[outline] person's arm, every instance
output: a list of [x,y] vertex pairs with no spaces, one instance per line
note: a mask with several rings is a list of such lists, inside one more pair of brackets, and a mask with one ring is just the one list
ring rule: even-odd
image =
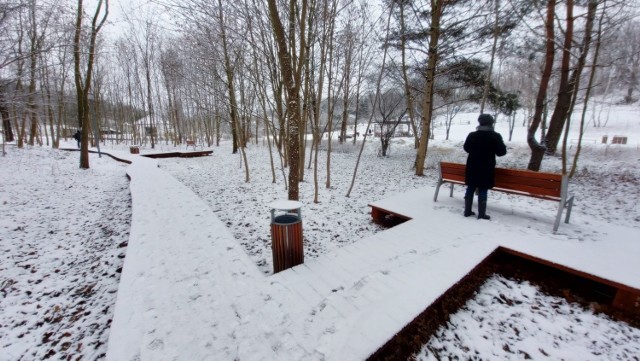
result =
[[468,154],[470,151],[470,144],[471,132],[467,137],[463,146],[463,148]]
[[500,134],[499,133],[495,133],[497,134],[497,140],[496,155],[500,157],[506,155],[507,152],[506,147]]

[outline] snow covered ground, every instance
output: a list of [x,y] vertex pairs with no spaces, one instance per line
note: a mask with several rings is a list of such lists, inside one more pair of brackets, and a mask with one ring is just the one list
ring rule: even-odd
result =
[[131,215],[131,202],[125,164],[117,162],[108,157],[92,157],[92,169],[84,171],[79,169],[79,153],[37,147],[22,149],[10,147],[5,157],[0,157],[0,202],[2,210],[0,220],[0,360],[76,359],[79,355],[88,360],[104,358],[119,279],[128,240]]
[[636,360],[640,354],[640,331],[622,322],[614,322],[604,316],[596,314],[577,305],[568,303],[565,299],[551,296],[542,293],[534,286],[525,281],[519,282],[494,274],[480,289],[474,299],[470,300],[458,313],[452,315],[447,325],[440,328],[431,340],[416,357],[417,360],[464,359],[497,360],[523,359],[570,360]]
[[[125,165],[106,157],[91,156],[91,170],[78,170],[78,153],[37,148],[19,149],[9,146],[7,156],[0,158],[0,202],[3,216],[0,222],[0,276],[0,360],[64,359],[69,356],[92,360],[104,358],[109,328],[132,215]],[[522,350],[535,359],[600,359],[600,352],[612,359],[634,359],[640,352],[640,338],[638,330],[534,292],[530,285],[492,278],[467,309],[452,317],[450,329],[438,331],[440,336],[430,342],[426,350],[449,350],[449,357],[475,357],[482,359],[524,357],[503,349]],[[315,259],[381,231],[370,219],[368,203],[410,190],[433,185],[436,177],[435,166],[440,159],[463,161],[462,142],[475,123],[474,114],[459,114],[449,141],[443,140],[443,129],[437,129],[428,160],[427,177],[414,177],[410,168],[413,158],[412,139],[395,139],[388,159],[377,157],[375,143],[366,147],[351,197],[345,198],[355,164],[356,149],[352,145],[335,146],[332,159],[331,188],[326,189],[325,153],[320,158],[320,204],[313,203],[313,171],[308,169],[301,187],[306,259]],[[606,128],[588,128],[586,138],[596,140],[585,144],[578,174],[569,187],[577,198],[571,227],[560,226],[560,233],[582,242],[598,242],[601,221],[631,229],[625,242],[640,239],[640,169],[640,124],[636,107],[619,107],[612,115]],[[161,169],[172,174],[196,193],[220,219],[263,274],[271,274],[268,203],[286,197],[281,173],[277,173],[278,183],[272,184],[268,154],[264,146],[252,146],[248,151],[251,181],[245,184],[239,155],[230,155],[230,144],[223,144],[211,157],[187,159],[165,159],[158,161]],[[550,232],[555,203],[490,193],[489,212],[495,212],[491,222],[504,226],[505,218],[514,223],[506,225],[522,232]],[[500,167],[525,168],[529,150],[523,140],[524,127],[517,127],[513,142],[508,143],[509,154],[498,161]],[[472,331],[463,327],[479,320],[496,320],[497,328],[514,322],[514,317],[539,324],[554,321],[559,324],[537,333],[538,328],[518,322],[518,332],[498,332],[486,321]],[[504,307],[494,310],[492,296],[496,291],[513,300],[522,299],[522,306],[516,310]],[[598,140],[604,135],[624,135],[628,137],[628,145],[601,145]],[[571,354],[554,352],[555,348],[535,347],[541,338],[571,349]],[[543,170],[554,171],[560,170],[560,160],[552,157],[544,159]],[[447,222],[449,217],[461,217],[460,212],[443,212],[433,222]],[[574,342],[563,331],[570,327],[582,341]],[[506,124],[500,122],[496,128],[506,138]],[[474,356],[459,356],[466,351],[479,353]],[[559,312],[547,313],[549,306]]]

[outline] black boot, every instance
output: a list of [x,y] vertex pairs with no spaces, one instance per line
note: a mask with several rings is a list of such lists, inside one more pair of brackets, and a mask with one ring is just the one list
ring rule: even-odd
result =
[[467,217],[475,215],[475,212],[472,211],[473,201],[473,196],[469,197],[465,197],[465,205],[464,216]]
[[478,219],[483,219],[490,220],[490,216],[487,215],[486,212],[487,201],[485,200],[479,200],[478,203]]

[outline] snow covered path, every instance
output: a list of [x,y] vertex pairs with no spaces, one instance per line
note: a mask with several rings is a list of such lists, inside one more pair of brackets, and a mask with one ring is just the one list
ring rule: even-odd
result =
[[[437,216],[444,212],[459,213],[459,199],[442,196],[437,204],[432,201],[433,187],[415,190],[380,202],[387,209],[412,216],[413,220],[334,251],[276,275],[264,276],[209,207],[188,188],[158,168],[155,160],[114,151],[113,156],[133,161],[128,169],[133,205],[133,214],[129,245],[121,279],[107,354],[108,360],[317,360],[365,359],[497,247],[501,245],[640,289],[640,265],[636,262],[639,248],[637,229],[583,222],[575,205],[571,225],[562,224],[558,234],[551,234],[553,212],[534,221],[534,226],[519,227],[499,222],[481,222],[470,218]],[[510,210],[508,203],[496,203],[491,209],[516,224],[527,212]],[[599,232],[599,242],[583,242],[579,236],[580,232]]]
[[169,175],[157,168],[157,162],[147,158],[114,152],[115,157],[134,161],[128,170],[131,181],[133,215],[129,245],[119,288],[107,356],[108,360],[121,360],[202,359],[203,354],[220,359],[232,359],[237,353],[234,332],[242,324],[233,302],[252,292],[253,286],[264,282],[264,278],[224,226],[195,194]]

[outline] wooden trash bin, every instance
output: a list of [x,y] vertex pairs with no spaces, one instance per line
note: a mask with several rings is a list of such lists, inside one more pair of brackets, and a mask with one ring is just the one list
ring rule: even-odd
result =
[[130,153],[133,154],[139,154],[140,152],[139,146],[130,146]]
[[[301,203],[296,201],[278,201],[271,204],[271,229],[273,262],[274,274],[300,264],[304,263],[303,237],[301,211]],[[281,214],[276,215],[276,211],[280,211]]]

